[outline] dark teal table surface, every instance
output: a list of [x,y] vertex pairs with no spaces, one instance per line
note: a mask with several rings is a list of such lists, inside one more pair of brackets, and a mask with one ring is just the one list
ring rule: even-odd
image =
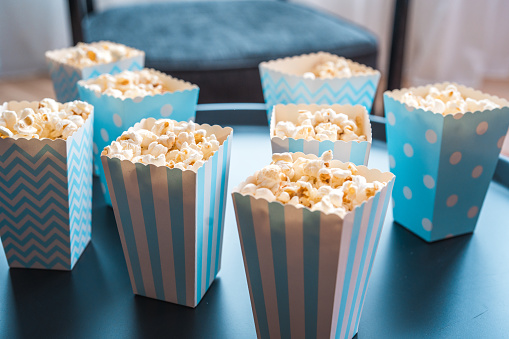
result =
[[[252,338],[256,336],[232,203],[228,196],[222,267],[218,277],[196,309],[192,309],[133,295],[116,227],[112,209],[104,205],[97,178],[94,183],[92,240],[72,272],[13,269],[9,270],[3,251],[0,252],[0,338]],[[509,338],[509,189],[492,181],[474,234],[429,244],[421,240],[393,222],[390,209],[387,215],[370,281],[357,338]],[[254,171],[269,163],[271,156],[268,128],[259,126],[243,126],[234,128],[229,191]],[[369,166],[388,171],[388,161],[384,142],[374,141]]]

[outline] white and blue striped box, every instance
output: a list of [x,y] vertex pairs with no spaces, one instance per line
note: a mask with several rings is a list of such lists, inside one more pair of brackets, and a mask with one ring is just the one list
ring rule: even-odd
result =
[[94,78],[104,73],[115,74],[119,73],[125,70],[138,70],[143,69],[145,61],[145,52],[128,47],[132,52],[132,56],[115,62],[96,65],[82,68],[69,65],[61,61],[63,56],[67,53],[68,48],[49,51],[45,52],[46,62],[50,72],[57,100],[60,102],[66,102],[79,99],[77,84],[78,80]]
[[362,105],[370,112],[372,107],[380,77],[380,72],[369,67],[346,59],[352,69],[366,72],[357,76],[327,79],[308,79],[303,77],[304,73],[313,70],[316,65],[324,62],[337,60],[338,56],[324,52],[314,53],[278,59],[260,63],[259,68],[263,92],[269,118],[272,111],[272,107],[277,104],[297,104],[301,103],[310,104],[339,104]]
[[110,196],[101,164],[101,151],[131,126],[142,119],[152,117],[157,119],[162,118],[168,118],[179,121],[187,121],[195,118],[199,92],[198,86],[175,78],[150,68],[151,73],[157,74],[160,78],[172,92],[133,98],[120,98],[98,92],[88,87],[89,81],[78,81],[80,99],[89,103],[95,107],[96,117],[94,124],[94,166],[94,173],[99,176],[106,204],[111,205]]
[[[274,106],[270,121],[270,132],[272,151],[273,153],[294,152],[299,152],[321,156],[325,151],[332,150],[334,159],[346,162],[351,162],[357,165],[367,165],[372,141],[372,134],[370,121],[368,113],[365,107],[360,105],[340,105],[336,104],[332,105],[302,104],[289,104],[285,105],[279,104]],[[288,138],[281,138],[276,136],[275,129],[278,122],[283,121],[289,121],[297,124],[298,120],[299,110],[307,110],[313,112],[327,108],[332,108],[335,112],[347,114],[352,119],[360,117],[362,121],[361,129],[366,137],[367,141],[325,141]]]
[[[357,333],[366,291],[394,181],[395,175],[360,166],[357,170],[369,180],[387,181],[387,186],[342,218],[336,215],[293,206],[241,194],[235,188],[232,194],[257,334],[259,338],[352,338]],[[346,164],[334,160],[331,166],[346,168]],[[300,156],[313,157],[301,153]]]
[[231,145],[233,129],[210,125],[199,125],[210,134],[215,134],[221,145],[219,150],[196,171],[142,164],[103,155],[102,159],[118,229],[133,291],[136,294],[191,307],[196,307],[214,280],[220,269]]
[[[400,101],[405,90],[398,90],[384,93],[384,100],[386,119],[387,142],[390,168],[398,177],[393,192],[393,212],[395,221],[426,241],[431,242],[473,232],[475,228],[487,190],[495,170],[503,142],[509,126],[509,101],[481,93],[470,88],[454,84],[464,96],[478,100],[488,98],[502,107],[491,110],[444,115],[409,106]],[[419,95],[425,95],[433,85],[442,91],[450,83],[444,83],[410,89],[413,93]]]
[[[94,113],[92,112],[82,127],[65,140],[61,139],[26,139],[0,138],[0,234],[8,263],[10,267],[62,270],[72,270],[91,239],[92,205],[92,141]],[[38,102],[9,102],[0,107],[0,112],[6,109],[18,111],[27,107],[37,109]]]

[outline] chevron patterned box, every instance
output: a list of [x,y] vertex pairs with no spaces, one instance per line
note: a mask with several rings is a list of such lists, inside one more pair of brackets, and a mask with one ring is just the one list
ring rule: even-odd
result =
[[[232,193],[242,251],[257,334],[259,338],[352,338],[357,332],[367,287],[395,178],[393,174],[358,166],[359,172],[369,180],[387,181],[387,185],[344,217],[303,208],[242,194],[235,188]],[[338,167],[345,168],[346,164],[342,163]]]
[[110,196],[101,162],[101,151],[131,126],[142,119],[152,117],[157,119],[168,118],[179,121],[186,121],[194,118],[196,113],[196,107],[198,100],[199,88],[195,85],[154,70],[149,71],[159,75],[168,87],[176,90],[166,93],[133,98],[121,98],[101,93],[89,88],[89,81],[78,81],[80,99],[93,105],[96,118],[94,122],[94,172],[101,180],[101,186],[106,203],[111,206]]
[[207,135],[215,134],[222,146],[197,171],[142,164],[103,155],[102,159],[118,229],[133,291],[135,294],[191,307],[196,307],[214,280],[220,269],[230,157],[233,130],[229,127],[211,126],[204,124],[199,126],[207,131]]
[[77,84],[78,80],[94,78],[103,73],[116,74],[124,70],[139,70],[143,68],[145,61],[145,52],[125,46],[133,53],[131,57],[121,59],[120,61],[79,68],[75,66],[69,65],[61,61],[63,57],[69,49],[62,49],[45,52],[46,62],[50,72],[57,100],[60,102],[66,102],[79,99]]
[[[272,111],[272,107],[277,104],[326,104],[330,105],[335,104],[363,105],[370,113],[380,77],[380,72],[371,68],[326,52],[316,53],[303,55],[263,62],[259,66],[263,92],[269,118]],[[356,75],[349,77],[338,77],[327,79],[318,78],[314,79],[305,78],[304,73],[309,72],[318,64],[328,61],[334,61],[342,59],[347,61],[351,69],[364,72],[364,74]]]
[[[371,126],[368,113],[364,106],[358,105],[354,106],[348,105],[340,105],[336,104],[332,105],[300,104],[297,105],[293,104],[283,105],[279,104],[274,106],[270,121],[270,135],[271,139],[272,153],[299,152],[321,156],[326,150],[332,150],[334,159],[344,162],[351,162],[357,165],[367,165],[372,141]],[[343,113],[354,119],[359,116],[362,121],[362,129],[363,133],[366,137],[367,141],[342,141],[344,140],[333,141],[325,140],[325,141],[288,138],[280,138],[275,135],[275,126],[280,121],[289,121],[296,124],[298,121],[299,110],[307,110],[313,112],[326,108],[330,108],[339,113]]]
[[[91,239],[92,185],[92,152],[93,110],[85,124],[65,140],[0,138],[0,235],[8,262],[10,267],[35,268],[63,270],[71,270]],[[27,107],[36,108],[38,103],[18,102],[10,102],[0,106],[0,110],[11,109],[17,110]]]
[[[487,190],[495,170],[503,142],[509,126],[509,102],[503,99],[487,95],[467,87],[456,85],[463,96],[475,99],[489,99],[502,107],[490,110],[443,115],[419,108],[411,107],[401,101],[404,89],[385,93],[384,98],[385,111],[387,119],[386,128],[390,168],[398,177],[393,192],[393,212],[395,221],[426,241],[431,242],[459,235],[473,232],[476,225]],[[411,88],[412,93],[421,95],[429,91],[431,86]],[[449,83],[434,85],[442,91]]]

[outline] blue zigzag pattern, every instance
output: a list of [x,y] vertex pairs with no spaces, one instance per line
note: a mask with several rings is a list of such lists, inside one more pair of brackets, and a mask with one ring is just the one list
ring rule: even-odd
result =
[[[0,156],[0,168],[2,172],[0,179],[0,186],[3,192],[0,196],[0,233],[10,267],[70,268],[70,258],[67,195],[67,182],[60,177],[66,174],[66,155],[60,153],[46,142],[33,157],[15,143],[11,144]],[[41,198],[52,195],[61,199],[50,198],[44,202]],[[51,229],[57,229],[50,238],[46,239]],[[41,191],[39,187],[46,183],[46,188]],[[49,178],[53,179],[48,185]],[[68,248],[67,252],[61,248]],[[50,239],[54,240],[48,243]]]
[[81,79],[81,75],[76,71],[67,71],[64,66],[59,65],[51,68],[51,76],[53,84],[57,99],[57,101],[62,102],[66,102],[76,100],[80,97],[79,96],[77,86],[77,82]]
[[[98,76],[104,73],[115,74],[119,73],[125,69],[114,64],[110,71],[104,72],[93,69],[89,76],[83,77],[81,73],[69,67],[59,64],[53,63],[50,67],[50,71],[53,84],[57,99],[60,102],[66,102],[79,99],[77,84],[78,80],[93,78]],[[131,70],[139,70],[143,68],[138,62],[134,61],[126,69]],[[104,64],[99,66],[104,67]]]
[[90,240],[91,234],[92,165],[92,121],[87,121],[83,129],[78,130],[67,142],[67,148],[65,152],[51,146],[54,142],[45,140],[30,145],[41,148],[32,156],[15,143],[0,140],[0,235],[10,267],[44,268],[49,269],[71,269]]
[[18,253],[13,253],[10,257],[9,263],[10,267],[22,267],[39,268],[56,269],[60,269],[64,268],[68,266],[67,260],[61,258],[57,256],[51,256],[52,260],[51,260],[50,264],[43,260],[38,256],[31,256],[29,260],[24,257],[17,254]]
[[[136,70],[140,70],[144,68],[139,64],[140,63],[135,62],[134,62],[126,69],[131,71]],[[114,65],[108,73],[111,74],[117,74],[125,70],[125,69],[122,68],[116,65]],[[95,70],[86,78],[94,78],[102,74],[104,72],[100,72],[96,70]]]
[[92,198],[92,123],[91,120],[82,133],[80,140],[73,138],[68,151],[68,156],[69,190],[70,194],[69,199],[69,209],[71,236],[71,266],[75,266],[74,265],[84,250],[91,238],[91,220]]
[[365,106],[369,112],[372,106],[377,87],[377,83],[372,80],[367,80],[356,87],[351,81],[346,81],[344,85],[337,89],[332,88],[329,83],[325,83],[315,91],[311,91],[303,81],[298,81],[295,87],[291,85],[283,75],[278,78],[273,78],[270,73],[265,71],[261,78],[264,95],[268,110],[271,111],[272,106],[278,104],[302,103],[309,104],[348,104],[355,105],[359,104]]

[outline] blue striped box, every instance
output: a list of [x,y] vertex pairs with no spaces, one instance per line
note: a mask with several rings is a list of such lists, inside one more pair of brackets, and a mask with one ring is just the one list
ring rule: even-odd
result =
[[213,133],[221,143],[219,150],[197,171],[173,169],[163,166],[148,165],[102,156],[102,160],[119,233],[133,290],[135,294],[191,307],[196,307],[214,280],[220,269],[228,177],[233,129],[218,126],[200,125],[209,135]]
[[[346,215],[343,219],[336,215],[283,204],[240,194],[236,188],[232,193],[257,334],[259,338],[352,338],[357,332],[368,283],[394,181],[394,175],[358,166],[359,172],[367,177],[368,181],[376,180],[389,182],[381,191]],[[347,168],[345,164],[335,161],[333,167]]]
[[[464,96],[478,100],[488,98],[502,106],[497,109],[444,116],[440,114],[411,107],[401,102],[402,91],[385,92],[384,99],[389,160],[391,169],[398,177],[393,193],[394,206],[393,211],[395,221],[426,241],[431,242],[474,231],[489,184],[493,176],[501,149],[509,124],[509,101],[490,96],[466,87],[454,84]],[[449,83],[409,89],[415,94],[422,95],[428,92],[430,87],[435,86],[442,91]]]
[[94,78],[104,73],[115,74],[119,73],[125,70],[139,70],[144,67],[145,59],[145,52],[131,48],[134,56],[120,60],[116,62],[109,63],[80,68],[66,64],[60,61],[67,49],[62,49],[45,52],[46,62],[50,72],[57,100],[60,102],[67,102],[79,99],[77,84],[78,80]]
[[[0,235],[7,259],[10,267],[35,268],[61,270],[71,270],[74,266],[91,239],[92,183],[92,153],[93,111],[82,127],[66,140],[0,138],[0,221]],[[25,107],[37,108],[38,102],[10,102],[0,106],[0,110],[7,109],[18,110]]]
[[[367,165],[372,141],[371,126],[369,116],[365,107],[358,105],[354,106],[348,105],[340,105],[336,104],[332,105],[301,104],[297,105],[293,104],[283,105],[278,104],[274,106],[270,122],[270,135],[271,139],[272,153],[299,152],[321,156],[325,151],[332,150],[334,159],[344,162],[351,162],[357,165]],[[326,141],[311,140],[288,138],[280,138],[275,135],[275,127],[279,121],[290,121],[297,125],[298,120],[299,110],[307,110],[313,112],[327,108],[331,108],[338,113],[342,113],[347,114],[350,118],[361,117],[363,122],[362,127],[363,133],[367,136],[366,141]]]
[[110,197],[103,169],[101,165],[101,151],[131,126],[142,119],[152,117],[157,119],[168,118],[179,121],[187,121],[195,117],[199,91],[198,86],[172,77],[155,70],[149,70],[153,73],[159,75],[169,88],[175,91],[155,95],[133,98],[119,98],[97,92],[88,87],[88,82],[81,80],[78,84],[80,99],[89,103],[95,107],[96,117],[94,124],[94,165],[94,173],[99,176],[106,204],[111,205]]
[[301,103],[308,104],[339,104],[362,105],[370,112],[372,107],[380,77],[380,72],[364,65],[348,60],[352,68],[364,71],[367,73],[346,78],[318,79],[307,79],[303,77],[304,73],[312,70],[319,63],[336,60],[338,56],[323,52],[315,53],[279,59],[260,63],[259,68],[263,92],[269,118],[272,111],[272,107],[277,104],[297,104]]

